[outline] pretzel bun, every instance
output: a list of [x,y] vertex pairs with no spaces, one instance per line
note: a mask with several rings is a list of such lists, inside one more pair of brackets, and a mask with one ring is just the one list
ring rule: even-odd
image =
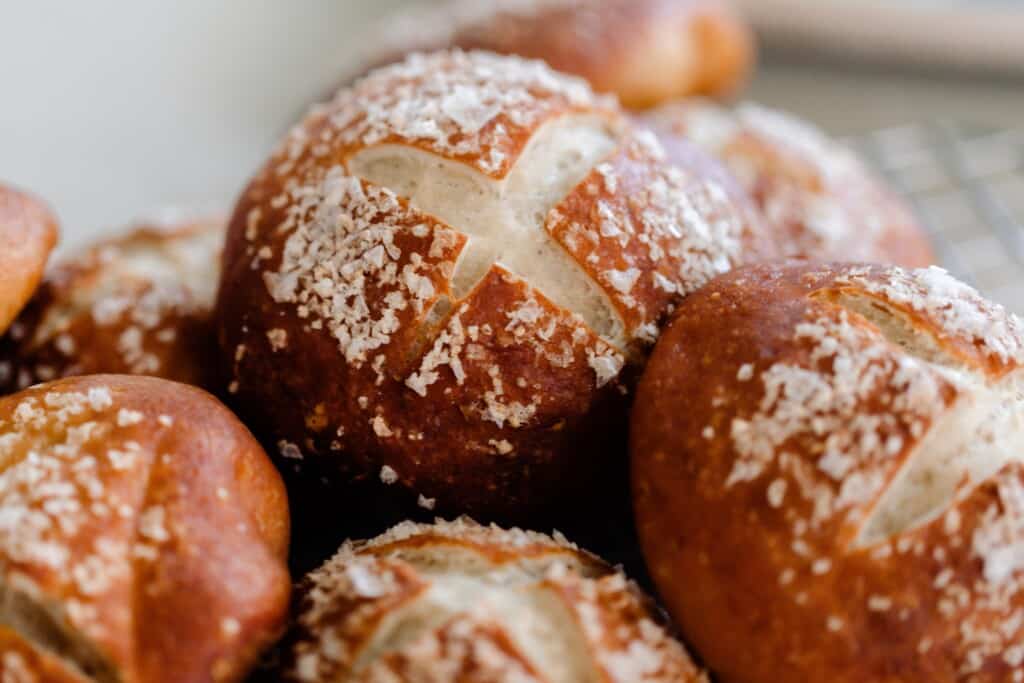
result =
[[456,47],[468,50],[481,50],[543,60],[556,70],[586,78],[596,90],[617,95],[626,107],[642,108],[687,95],[727,95],[737,90],[747,79],[756,57],[752,32],[729,3],[719,0],[494,0],[447,0],[388,15],[367,43],[365,62],[378,66],[396,61],[408,53]]
[[624,576],[559,536],[482,526],[464,517],[455,521],[420,525],[408,521],[369,541],[345,544],[332,559],[308,576],[302,586],[296,627],[286,654],[285,679],[295,681],[430,681],[434,683],[535,683],[560,681],[614,683],[707,683],[680,645],[666,633],[645,597]]
[[586,491],[592,474],[604,468],[609,439],[623,431],[624,367],[641,359],[665,315],[691,290],[757,252],[758,238],[739,217],[720,184],[667,164],[654,135],[634,130],[612,100],[595,96],[583,81],[555,73],[541,63],[483,53],[450,52],[416,57],[379,71],[314,111],[289,137],[242,195],[230,226],[218,306],[220,344],[233,376],[228,388],[239,410],[280,444],[284,457],[326,462],[334,478],[378,477],[420,495],[425,505],[509,520],[551,505],[573,490]]
[[211,218],[167,223],[143,224],[127,235],[99,243],[50,269],[36,294],[0,344],[0,394],[59,377],[103,373],[151,375],[197,385],[213,385],[212,368],[216,367],[215,338],[209,322],[219,275],[219,261],[224,235],[224,220]]
[[816,260],[848,260],[897,264],[907,267],[927,266],[935,261],[927,235],[909,208],[875,176],[853,152],[807,122],[790,115],[748,103],[731,110],[703,100],[672,102],[640,117],[665,141],[681,136],[723,161],[750,193],[781,240],[780,245],[786,256]]
[[43,203],[31,196],[0,184],[0,335],[5,331],[31,296],[43,275],[47,259],[57,240],[57,219]]
[[936,267],[913,271],[892,267],[849,265],[768,265],[740,269],[715,281],[685,302],[652,356],[636,399],[632,436],[634,494],[639,535],[655,583],[691,645],[723,683],[766,683],[779,681],[1008,683],[1024,676],[1024,324]]
[[[158,682],[238,681],[281,629],[287,616],[290,584],[285,561],[288,539],[288,510],[283,485],[273,465],[245,428],[218,402],[200,390],[159,379],[108,375],[64,379],[0,399],[0,625],[0,668],[6,680]],[[16,677],[24,669],[35,677]]]

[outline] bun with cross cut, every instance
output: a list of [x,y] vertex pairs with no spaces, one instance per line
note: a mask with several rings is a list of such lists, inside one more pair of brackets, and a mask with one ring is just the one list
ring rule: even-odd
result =
[[213,386],[212,368],[216,367],[215,339],[211,327],[213,301],[219,277],[219,262],[225,229],[223,217],[142,223],[125,236],[104,240],[50,268],[35,295],[0,342],[0,394],[64,376],[109,373],[150,375],[201,386]]
[[762,235],[744,221],[721,184],[692,169],[669,165],[654,135],[634,129],[614,101],[595,95],[583,81],[556,73],[538,61],[457,51],[415,56],[370,75],[313,112],[294,130],[240,198],[229,229],[218,306],[219,339],[235,405],[293,460],[318,461],[335,481],[370,476],[413,492],[424,506],[511,519],[550,506],[586,487],[610,463],[609,443],[620,434],[629,371],[640,363],[666,315],[689,293],[715,275],[766,252]]
[[199,389],[151,377],[98,375],[58,380],[0,399],[0,648],[0,681],[97,681],[101,683],[192,683],[241,680],[286,624],[291,586],[285,561],[289,532],[288,505],[280,475],[253,437],[223,405]]
[[0,335],[5,331],[34,292],[43,275],[47,259],[57,240],[57,219],[44,204],[35,198],[6,186],[0,184]]
[[283,680],[300,682],[411,681],[629,683],[708,683],[680,644],[667,633],[649,600],[622,574],[558,536],[480,525],[465,518],[431,524],[403,523],[368,541],[349,542],[300,584],[296,624],[285,644]]
[[735,269],[687,299],[655,349],[638,392],[631,431],[634,497],[640,538],[654,581],[687,639],[722,683],[761,683],[802,680],[1008,683],[1024,677],[1024,324],[936,267],[912,271],[894,267],[850,265],[765,265]]

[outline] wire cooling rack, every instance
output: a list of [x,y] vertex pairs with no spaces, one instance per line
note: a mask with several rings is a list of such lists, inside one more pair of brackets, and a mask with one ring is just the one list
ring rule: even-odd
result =
[[895,188],[910,199],[931,233],[941,263],[953,273],[1016,313],[1024,316],[1024,128],[1006,131],[947,121],[883,129],[848,141],[886,176]]

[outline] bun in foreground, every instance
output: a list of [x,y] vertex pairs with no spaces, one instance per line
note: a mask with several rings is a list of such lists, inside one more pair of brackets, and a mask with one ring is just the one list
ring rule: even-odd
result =
[[24,669],[47,681],[51,671],[63,673],[56,679],[130,683],[240,681],[263,649],[279,634],[287,617],[290,583],[285,563],[289,531],[287,502],[279,474],[246,429],[216,400],[198,389],[153,378],[105,375],[65,379],[0,399],[0,623],[0,640],[4,645],[0,671],[15,680]]
[[481,526],[465,518],[428,525],[402,523],[373,540],[345,544],[334,557],[309,576],[302,586],[296,631],[290,638],[285,679],[295,681],[430,681],[434,683],[542,683],[707,683],[680,645],[666,633],[648,602],[626,578],[561,538],[536,533]]
[[638,528],[651,575],[688,641],[722,683],[767,683],[781,680],[978,682],[1004,683],[1024,677],[1024,387],[1024,327],[1018,319],[937,268],[909,271],[894,267],[789,265],[745,267],[718,279],[687,300],[654,352],[638,392],[632,428],[633,480]]

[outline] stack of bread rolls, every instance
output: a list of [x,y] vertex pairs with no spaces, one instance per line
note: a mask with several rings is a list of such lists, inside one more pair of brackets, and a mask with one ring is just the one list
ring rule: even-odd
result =
[[[298,121],[238,198],[232,216],[140,226],[45,268],[58,223],[44,205],[24,193],[0,187],[0,541],[0,681],[271,681],[380,683],[1017,682],[1024,671],[1024,323],[939,268],[912,212],[852,154],[806,123],[749,104],[733,109],[690,97],[733,91],[753,59],[749,32],[725,4],[701,1],[494,0],[484,3],[451,2],[401,20],[367,63],[379,64]],[[425,27],[415,41],[396,28],[411,21]],[[564,525],[604,560],[554,530]]]

